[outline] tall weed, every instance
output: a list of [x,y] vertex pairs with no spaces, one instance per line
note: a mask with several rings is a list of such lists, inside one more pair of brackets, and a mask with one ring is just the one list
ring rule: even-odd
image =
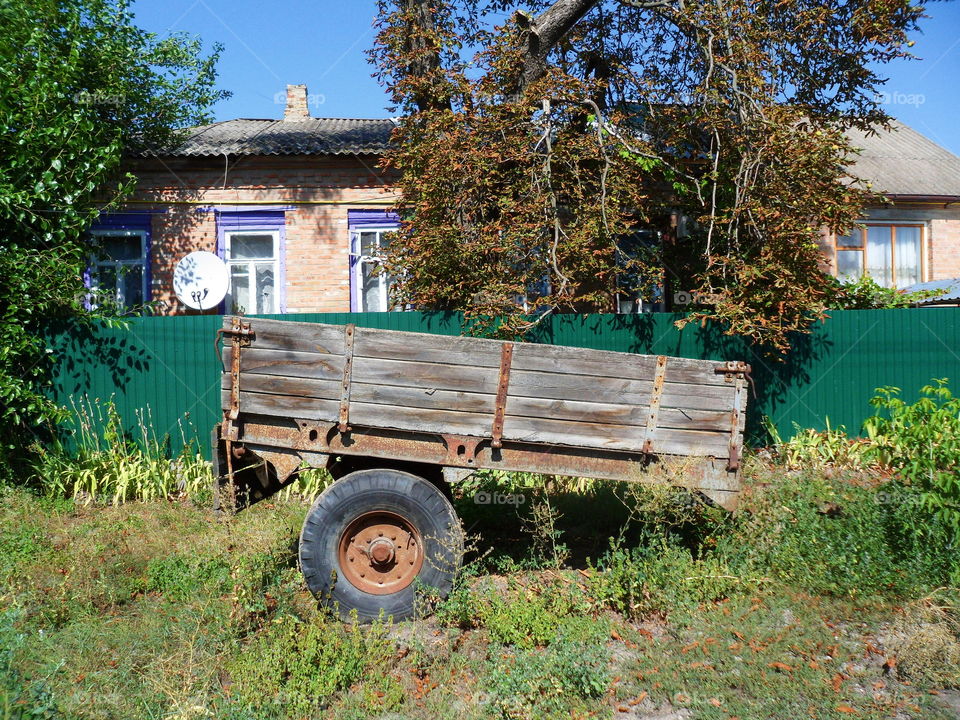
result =
[[182,496],[209,497],[214,482],[209,464],[189,441],[182,422],[179,427],[182,443],[180,451],[174,453],[169,436],[159,440],[154,431],[149,410],[138,413],[137,438],[132,438],[124,429],[114,403],[96,404],[88,398],[73,406],[77,429],[67,444],[56,439],[50,447],[34,445],[33,475],[40,486],[47,494],[69,497],[85,502],[105,502],[116,504],[131,500],[147,501]]

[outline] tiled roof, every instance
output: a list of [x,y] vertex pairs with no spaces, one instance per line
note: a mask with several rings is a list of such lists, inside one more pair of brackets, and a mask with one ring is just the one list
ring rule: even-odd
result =
[[390,119],[311,118],[294,121],[259,119],[238,119],[219,122],[190,129],[184,141],[177,147],[162,151],[152,150],[141,154],[150,156],[183,156],[194,157],[232,155],[316,155],[381,154],[387,149],[391,132],[395,125]]
[[849,169],[854,176],[871,183],[872,189],[887,195],[942,196],[960,196],[960,158],[908,126],[894,120],[891,131],[881,131],[873,135],[868,135],[860,131],[852,130],[847,133],[854,146],[862,148],[862,152]]
[[[381,154],[387,150],[394,121],[389,119],[312,118],[294,121],[263,119],[238,119],[219,122],[190,129],[184,141],[177,147],[163,151],[146,151],[143,155],[181,156],[194,157],[232,155],[322,155]],[[871,184],[873,189],[888,195],[941,196],[960,196],[960,158],[904,124],[894,121],[891,130],[869,135],[853,129],[848,134],[854,145],[863,150],[849,169],[852,174]]]

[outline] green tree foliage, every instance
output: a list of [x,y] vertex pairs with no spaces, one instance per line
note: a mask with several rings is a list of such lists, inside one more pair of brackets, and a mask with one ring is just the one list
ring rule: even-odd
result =
[[58,411],[37,388],[49,366],[41,331],[53,319],[86,316],[83,274],[90,252],[83,235],[101,210],[113,207],[133,189],[134,178],[120,169],[123,154],[175,141],[177,129],[207,120],[206,109],[224,94],[214,88],[218,48],[205,57],[198,40],[176,34],[162,38],[137,28],[125,0],[0,0],[0,236],[0,440],[7,460],[31,439],[31,431],[45,420],[58,418]]
[[[371,57],[402,116],[387,165],[401,171],[402,208],[406,219],[386,261],[397,277],[396,302],[464,310],[476,320],[506,314],[503,333],[522,332],[532,312],[612,310],[619,290],[648,296],[658,285],[689,292],[700,299],[689,319],[720,321],[728,330],[784,351],[790,331],[802,330],[829,305],[819,248],[821,229],[844,230],[854,225],[869,194],[845,174],[853,153],[844,131],[875,126],[887,119],[876,101],[883,79],[870,69],[904,54],[922,11],[907,0],[825,0],[528,0],[522,10],[499,0],[381,0],[379,36]],[[639,226],[661,232],[662,244],[624,243]]]

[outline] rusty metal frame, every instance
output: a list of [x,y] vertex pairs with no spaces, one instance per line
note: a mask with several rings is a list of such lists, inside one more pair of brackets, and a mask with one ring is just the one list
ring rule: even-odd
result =
[[350,431],[349,420],[349,410],[355,334],[356,328],[355,324],[347,324],[344,329],[344,365],[339,414],[338,428],[340,433],[346,433]]
[[735,394],[730,418],[731,428],[729,441],[727,471],[736,471],[740,464],[740,455],[742,448],[741,416],[743,410],[746,391],[746,381],[744,373],[738,373],[734,381],[735,385]]
[[443,434],[442,438],[445,444],[447,453],[443,465],[462,467],[472,467],[475,463],[477,447],[485,439],[472,436],[466,436],[447,434]]
[[658,456],[655,460],[642,453],[504,441],[499,449],[493,448],[489,438],[391,430],[354,426],[348,434],[339,434],[337,425],[320,423],[310,420],[291,420],[278,425],[274,418],[248,416],[244,423],[244,442],[247,449],[255,453],[283,448],[295,451],[304,459],[314,454],[330,457],[350,455],[377,459],[387,462],[410,462],[469,469],[483,468],[656,484],[664,480],[647,472],[651,464],[668,464],[676,459],[682,468],[673,474],[672,484],[703,492],[730,510],[735,505],[739,483],[736,473],[725,472],[721,463],[710,458]]
[[667,356],[658,356],[656,364],[655,375],[651,397],[649,405],[649,410],[642,448],[642,452],[646,454],[653,454],[654,450],[654,437],[657,427],[659,411],[660,401],[665,381],[665,373],[667,360]]
[[238,316],[234,316],[231,320],[231,326],[220,330],[217,336],[230,337],[231,341],[230,386],[230,407],[224,411],[224,420],[222,432],[223,437],[229,442],[239,440],[239,431],[237,422],[240,411],[240,381],[241,347],[249,346],[255,335],[249,322]]
[[513,354],[514,344],[507,342],[502,344],[498,386],[495,404],[494,417],[492,428],[492,447],[496,449],[502,447],[502,436],[503,432],[505,408],[508,395],[509,380]]

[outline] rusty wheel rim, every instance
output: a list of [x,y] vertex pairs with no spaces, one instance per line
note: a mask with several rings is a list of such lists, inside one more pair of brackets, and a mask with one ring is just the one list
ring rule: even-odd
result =
[[350,523],[340,537],[338,556],[342,576],[358,589],[371,594],[385,595],[397,592],[409,586],[419,574],[423,564],[423,543],[417,528],[400,515],[386,511],[373,511],[359,516]]

